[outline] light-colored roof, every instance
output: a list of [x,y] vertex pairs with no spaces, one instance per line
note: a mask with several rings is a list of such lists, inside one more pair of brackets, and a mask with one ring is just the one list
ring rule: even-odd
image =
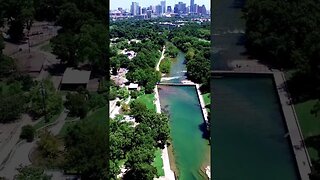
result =
[[138,84],[132,83],[130,83],[128,87],[130,89],[137,89],[138,88]]
[[67,68],[64,73],[61,84],[87,84],[89,82],[91,71],[78,70],[76,69],[71,68]]

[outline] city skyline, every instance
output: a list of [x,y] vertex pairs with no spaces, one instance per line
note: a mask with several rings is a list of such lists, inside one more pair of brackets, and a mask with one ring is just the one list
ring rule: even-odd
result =
[[[126,9],[130,11],[130,9],[132,2],[136,2],[142,7],[149,7],[150,5],[154,6],[159,5],[162,0],[147,0],[149,1],[143,0],[138,0],[126,1],[110,0],[110,10],[114,10],[120,7],[124,9]],[[187,6],[190,6],[190,0],[166,0],[166,7],[169,6],[174,7],[175,4],[178,4],[178,2],[183,2],[187,4]],[[201,5],[205,5],[208,10],[210,9],[210,1],[208,0],[194,0],[194,4]]]

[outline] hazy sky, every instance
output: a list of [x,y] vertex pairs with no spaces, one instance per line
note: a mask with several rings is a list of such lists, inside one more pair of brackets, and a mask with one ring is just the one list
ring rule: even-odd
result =
[[[110,0],[110,6],[111,10],[114,10],[118,8],[119,7],[130,10],[130,5],[131,7],[132,2],[138,2],[139,4],[139,6],[146,7],[153,5],[154,6],[160,4],[160,1],[162,0]],[[184,2],[188,7],[190,4],[190,0],[166,0],[166,6],[172,6],[172,7],[179,2]],[[212,0],[194,0],[194,3],[199,5],[203,5],[204,4],[209,11],[210,7],[210,1]]]

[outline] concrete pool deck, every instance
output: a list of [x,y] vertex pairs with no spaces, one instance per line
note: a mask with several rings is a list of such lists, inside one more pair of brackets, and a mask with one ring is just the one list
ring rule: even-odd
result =
[[[156,105],[157,113],[161,113],[161,108],[158,90],[158,85],[170,86],[194,86],[196,90],[197,94],[198,100],[200,103],[201,110],[204,122],[206,125],[208,129],[209,127],[208,114],[203,97],[201,94],[200,89],[200,85],[192,82],[191,81],[187,83],[159,83],[156,85],[155,92]],[[210,166],[207,166],[206,169],[205,173],[209,179],[211,179],[211,175]],[[164,153],[162,154],[166,156],[167,156],[168,153],[166,149],[167,148],[165,145],[165,149],[162,150],[166,152]],[[169,163],[168,167],[170,167],[169,158],[167,158]],[[170,169],[172,172],[174,177],[174,174],[172,170]],[[163,161],[165,161],[164,159],[163,157]],[[170,173],[168,170],[168,174]],[[166,170],[165,173],[166,175]],[[165,168],[165,165],[164,166]]]
[[273,76],[274,82],[277,89],[277,92],[281,106],[285,122],[286,122],[289,137],[290,137],[292,148],[296,161],[297,168],[299,172],[301,180],[310,180],[309,175],[311,172],[311,167],[312,165],[309,156],[308,152],[305,145],[303,136],[295,111],[294,106],[292,105],[290,96],[287,90],[286,80],[283,73],[280,71],[259,72],[237,71],[238,72],[232,71],[212,71],[213,76],[217,76],[227,74],[268,74]]
[[[161,150],[161,156],[163,161],[164,177],[163,176],[157,179],[169,180],[175,180],[175,175],[173,171],[171,170],[169,156],[168,152],[167,145],[165,145],[164,149]],[[158,86],[156,85],[154,90],[155,94],[155,99],[156,111],[157,113],[161,113],[160,99],[158,90]]]

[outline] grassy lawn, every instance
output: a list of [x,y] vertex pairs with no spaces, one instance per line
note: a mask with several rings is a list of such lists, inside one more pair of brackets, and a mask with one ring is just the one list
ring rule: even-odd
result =
[[100,108],[95,111],[86,117],[84,120],[91,121],[94,123],[100,124],[107,123],[107,117],[109,114],[108,109],[107,107],[103,107],[101,108]]
[[155,153],[155,158],[153,164],[152,162],[152,166],[153,166],[157,169],[157,173],[159,177],[162,176],[164,176],[163,162],[161,156],[161,150],[158,148]]
[[[90,121],[94,123],[100,124],[105,123],[107,123],[108,108],[107,107],[103,107],[98,109],[86,117],[85,119],[81,120],[82,121],[87,120],[85,121]],[[66,133],[68,128],[70,127],[70,128],[77,124],[77,121],[72,121],[74,122],[66,122],[62,128],[59,133],[60,134],[58,135],[63,137]]]
[[[206,106],[209,105],[210,105],[211,102],[210,93],[207,93],[202,95]],[[208,107],[206,108],[209,113],[210,111],[210,107]]]
[[[311,110],[316,102],[316,100],[311,100],[301,103],[295,105],[295,109],[298,117],[300,126],[303,133],[304,139],[306,139],[310,137],[320,135],[320,119],[313,114],[311,114],[310,110]],[[319,158],[317,151],[314,148],[308,147],[309,154],[311,159],[314,160],[318,160]]]
[[69,128],[71,128],[79,122],[75,121],[72,121],[74,122],[65,122],[65,123],[61,129],[58,135],[58,136],[63,137],[66,135],[68,127]]
[[39,48],[42,49],[40,50],[47,52],[52,52],[52,48],[50,43],[51,42],[47,43]]
[[[302,133],[303,133],[304,139],[305,140],[312,137],[320,135],[320,119],[313,114],[311,114],[311,111],[317,100],[313,99],[314,100],[309,100],[304,102],[298,103],[294,105],[298,118]],[[307,147],[309,155],[312,161],[313,160],[319,160],[319,156],[317,151],[315,148],[311,147],[307,144]],[[293,76],[296,71],[294,70],[290,70],[285,72],[285,76],[287,80],[290,80]]]
[[60,112],[50,118],[48,122],[46,124],[44,117],[42,118],[41,119],[39,122],[34,125],[34,128],[37,129],[44,127],[44,126],[53,122],[57,119],[63,110],[63,108],[60,109],[62,110],[58,111]]
[[156,111],[156,107],[154,103],[154,94],[147,94],[140,96],[136,99],[145,103],[148,109]]

